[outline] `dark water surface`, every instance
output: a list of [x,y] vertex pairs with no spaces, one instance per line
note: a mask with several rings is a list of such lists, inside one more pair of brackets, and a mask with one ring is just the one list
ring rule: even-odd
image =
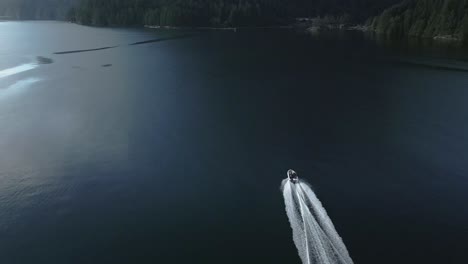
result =
[[254,32],[203,32],[102,29],[52,22],[3,22],[0,28],[0,263],[300,263],[293,241],[279,186],[288,168],[293,168],[313,185],[356,263],[465,263],[468,257],[468,77],[466,55],[461,49],[433,47],[413,49],[387,45],[355,33],[311,37],[286,31]]

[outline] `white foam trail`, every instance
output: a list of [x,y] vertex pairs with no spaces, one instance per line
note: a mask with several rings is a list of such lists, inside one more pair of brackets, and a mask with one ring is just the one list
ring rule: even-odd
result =
[[31,70],[37,67],[38,66],[37,64],[29,63],[30,64],[25,64],[10,68],[2,70],[0,70],[0,78],[8,77],[9,76],[27,71]]
[[341,238],[336,231],[332,222],[328,216],[324,208],[308,184],[300,180],[295,183],[291,182],[288,178],[282,181],[282,189],[286,207],[286,211],[293,231],[293,240],[298,250],[298,252],[303,264],[354,264]]

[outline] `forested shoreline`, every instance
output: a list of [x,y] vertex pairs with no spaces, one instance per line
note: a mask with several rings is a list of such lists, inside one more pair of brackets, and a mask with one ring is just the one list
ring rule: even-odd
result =
[[103,26],[142,25],[165,26],[232,26],[261,25],[281,24],[285,23],[286,16],[281,13],[285,11],[272,6],[263,5],[262,1],[234,1],[226,0],[220,1],[214,0],[184,1],[186,0],[164,1],[143,0],[139,1],[111,0],[82,0],[79,5],[71,10],[70,15],[70,19],[81,24]]
[[451,40],[468,40],[468,0],[402,0],[383,0],[379,1],[367,0],[40,0],[0,0],[0,19],[26,20],[33,19],[65,20],[85,25],[96,26],[139,26],[148,25],[158,27],[230,27],[271,26],[290,25],[296,22],[298,18],[309,18],[306,23],[324,25],[362,24],[369,30],[392,37],[400,37],[409,36]]
[[405,37],[403,36],[430,38],[442,40],[463,41],[468,41],[468,0],[406,0],[401,3],[386,9],[381,15],[369,19],[368,24],[369,28],[378,33],[387,35],[391,37]]
[[143,25],[166,26],[206,26],[215,27],[238,26],[265,26],[289,24],[299,17],[345,17],[354,23],[363,23],[368,17],[376,15],[385,8],[400,0],[382,0],[378,1],[370,0],[0,0],[0,16],[6,16],[12,19],[46,19],[67,20],[86,25],[99,26],[132,26]]
[[67,20],[69,17],[69,13],[71,8],[79,3],[80,0],[0,0],[0,17],[5,19],[16,20]]

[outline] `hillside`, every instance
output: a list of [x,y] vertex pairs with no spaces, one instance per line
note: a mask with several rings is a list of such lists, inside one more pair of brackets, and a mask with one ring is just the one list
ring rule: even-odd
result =
[[410,36],[450,40],[468,40],[468,0],[405,0],[404,2],[391,7],[387,9],[380,15],[369,20],[368,24],[371,29],[379,33],[385,34],[392,37]]

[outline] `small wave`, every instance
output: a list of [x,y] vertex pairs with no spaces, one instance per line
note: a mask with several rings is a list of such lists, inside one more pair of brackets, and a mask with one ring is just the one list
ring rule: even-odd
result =
[[38,78],[28,78],[26,79],[20,80],[14,83],[8,87],[6,88],[8,89],[15,90],[13,89],[23,88],[28,86],[41,80]]
[[0,99],[8,97],[22,92],[27,88],[33,84],[34,84],[40,81],[42,79],[33,77],[32,78],[28,78],[26,79],[20,80],[8,86],[4,89],[0,89]]

